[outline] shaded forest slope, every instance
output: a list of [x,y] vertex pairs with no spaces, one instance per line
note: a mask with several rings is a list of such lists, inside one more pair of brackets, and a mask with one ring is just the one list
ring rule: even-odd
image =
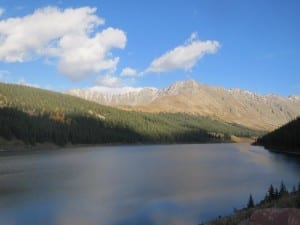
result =
[[276,150],[285,152],[296,153],[300,154],[300,117],[299,117],[294,120],[271,132],[257,139],[257,141],[253,144],[260,145],[261,145],[268,149],[272,150]]
[[262,132],[252,130],[235,124],[231,124],[199,116],[194,116],[182,113],[147,113],[121,110],[99,104],[68,95],[26,86],[7,84],[0,83],[0,136],[8,140],[16,138],[30,144],[49,142],[61,145],[69,143],[76,144],[126,143],[194,143],[218,141],[230,141],[230,135],[245,137],[258,135]]

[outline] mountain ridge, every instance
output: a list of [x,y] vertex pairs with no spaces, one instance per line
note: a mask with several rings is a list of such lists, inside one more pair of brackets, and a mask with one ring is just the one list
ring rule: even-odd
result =
[[[67,144],[107,144],[116,143],[120,144],[131,143],[194,143],[217,142],[224,142],[233,141],[230,136],[245,137],[255,137],[260,136],[264,132],[247,128],[239,125],[227,123],[200,116],[196,116],[180,113],[152,113],[128,111],[102,105],[76,97],[48,90],[20,85],[0,83],[0,150],[1,148],[1,137],[11,144],[11,140],[23,141],[25,144],[34,145],[38,143],[52,143],[63,146]],[[8,150],[14,149],[14,147],[9,145]]]
[[110,98],[103,92],[97,92],[92,89],[83,89],[71,90],[66,93],[102,104],[129,110],[148,112],[175,112],[195,114],[242,125],[254,129],[272,130],[293,119],[300,115],[300,95],[294,95],[287,97],[271,94],[262,95],[249,91],[236,88],[231,89],[227,89],[223,87],[211,86],[203,84],[191,79],[183,81],[178,81],[167,87],[160,89],[151,88],[133,89],[126,93],[112,94]]

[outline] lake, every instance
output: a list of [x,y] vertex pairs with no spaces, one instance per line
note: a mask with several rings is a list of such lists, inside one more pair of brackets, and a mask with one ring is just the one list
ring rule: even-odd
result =
[[244,207],[251,192],[255,201],[261,200],[265,195],[270,183],[278,187],[282,179],[289,189],[300,181],[300,160],[293,157],[269,152],[260,147],[247,144],[192,144],[188,145],[158,145],[85,147],[81,148],[18,154],[1,154],[0,159],[0,225],[33,225],[37,224],[52,225],[195,225],[215,217],[232,213],[234,209]]

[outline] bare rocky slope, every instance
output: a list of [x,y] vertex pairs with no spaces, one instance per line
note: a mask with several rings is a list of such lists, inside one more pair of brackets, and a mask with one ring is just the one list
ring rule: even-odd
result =
[[296,95],[288,97],[284,97],[272,94],[268,95],[261,95],[247,91],[238,89],[227,89],[219,87],[208,86],[197,82],[193,80],[186,80],[177,82],[168,87],[160,90],[153,88],[125,89],[117,93],[113,94],[107,90],[106,91],[94,89],[79,89],[71,90],[67,93],[73,95],[86,99],[94,101],[103,104],[130,110],[135,110],[149,112],[182,112],[202,115],[232,123],[235,123],[255,129],[272,130],[284,124],[300,115],[300,96]]

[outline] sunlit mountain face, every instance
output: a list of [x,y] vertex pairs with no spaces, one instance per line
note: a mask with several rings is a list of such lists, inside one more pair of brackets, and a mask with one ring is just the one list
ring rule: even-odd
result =
[[256,129],[264,129],[271,130],[297,117],[300,113],[300,96],[294,95],[295,96],[284,97],[272,94],[266,95],[262,95],[245,90],[237,89],[227,89],[220,87],[209,86],[199,83],[194,80],[185,80],[173,84],[163,89],[147,88],[137,89],[121,88],[99,89],[92,88],[86,89],[73,89],[66,93],[102,104],[109,105],[125,109],[149,112],[181,112],[202,115],[220,119],[232,123],[236,123]]

